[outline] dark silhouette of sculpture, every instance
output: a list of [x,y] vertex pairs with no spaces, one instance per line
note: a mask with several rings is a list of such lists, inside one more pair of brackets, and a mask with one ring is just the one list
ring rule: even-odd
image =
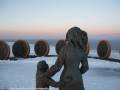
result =
[[57,60],[53,66],[48,70],[51,71],[52,76],[53,75],[57,73],[59,71],[60,71],[61,68],[64,64],[64,68],[60,77],[60,81],[61,81],[65,84],[60,85],[59,89],[62,90],[85,90],[83,82],[82,75],[83,74],[89,69],[88,64],[87,58],[87,54],[85,53],[84,46],[87,45],[88,41],[87,33],[86,32],[81,30],[81,29],[77,27],[74,27],[70,29],[69,30],[66,35],[66,44],[61,50],[58,56]]
[[111,46],[109,42],[110,41],[104,40],[102,40],[98,43],[97,48],[97,53],[99,57],[104,58],[109,58],[109,57],[111,53]]
[[56,44],[56,45],[55,49],[57,54],[59,54],[60,51],[63,46],[65,46],[65,40],[59,40]]
[[7,60],[9,58],[10,54],[10,49],[9,45],[5,42],[0,40],[0,60]]
[[37,68],[36,79],[36,89],[41,90],[39,89],[45,90],[43,89],[47,90],[46,89],[48,90],[49,88],[49,86],[58,87],[60,86],[60,82],[57,82],[50,78],[52,76],[51,71],[48,70],[49,67],[48,64],[47,65],[45,61],[41,61],[37,64]]
[[12,48],[13,55],[16,57],[23,58],[27,58],[28,57],[30,52],[30,48],[29,43],[25,40],[17,40],[14,44]]
[[47,56],[49,53],[49,45],[47,41],[43,40],[40,40],[36,42],[34,48],[36,55],[40,57],[43,56]]

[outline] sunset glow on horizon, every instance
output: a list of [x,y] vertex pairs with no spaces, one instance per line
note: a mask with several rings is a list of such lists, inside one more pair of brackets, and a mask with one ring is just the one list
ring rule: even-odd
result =
[[120,0],[71,0],[58,0],[60,1],[52,0],[0,0],[0,39],[27,39],[34,39],[41,38],[50,39],[54,39],[65,38],[65,35],[68,29],[74,26],[78,26],[79,27],[87,32],[90,38],[102,37],[104,36],[108,38],[118,39],[118,36],[120,39]]

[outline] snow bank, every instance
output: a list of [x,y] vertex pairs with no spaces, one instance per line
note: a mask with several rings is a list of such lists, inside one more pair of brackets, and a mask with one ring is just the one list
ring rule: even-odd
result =
[[[5,89],[14,88],[35,88],[35,82],[36,66],[39,61],[44,60],[49,64],[49,66],[53,65],[55,63],[56,59],[56,57],[36,57],[38,58],[34,58],[22,59],[22,58],[17,61],[0,61],[0,88],[7,88]],[[120,80],[120,64],[118,63],[106,61],[101,60],[97,59],[88,59],[89,61],[89,67],[90,67],[89,71],[85,74],[83,76],[85,86],[86,90],[120,90],[120,84],[119,86]],[[62,71],[62,68],[61,71],[56,74],[53,78],[54,79],[57,81],[59,80],[60,75]],[[114,51],[112,54],[114,57],[119,59],[120,57],[119,53]],[[50,48],[50,55],[55,54],[55,49],[52,45]],[[33,45],[30,45],[31,49],[30,55],[34,55],[34,50]],[[95,50],[91,50],[90,55],[96,56],[96,52]],[[50,90],[58,90],[58,88],[56,88],[50,87]],[[12,45],[11,42],[10,44]],[[11,55],[12,57],[12,54]]]

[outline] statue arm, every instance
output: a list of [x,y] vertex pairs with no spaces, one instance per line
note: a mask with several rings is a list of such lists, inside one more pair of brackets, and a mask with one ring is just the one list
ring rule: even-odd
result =
[[80,70],[81,74],[83,74],[88,71],[89,67],[87,57],[86,55],[82,61],[81,60],[81,65]]
[[58,58],[53,66],[50,67],[47,71],[47,75],[48,77],[52,77],[54,75],[58,72],[59,72],[62,67],[64,63],[64,54],[63,49],[62,49],[58,56]]
[[62,84],[60,82],[56,82],[56,81],[50,78],[48,78],[47,83],[49,85],[53,87],[58,87]]
[[62,60],[59,60],[59,57],[56,62],[53,66],[52,65],[48,71],[47,69],[47,75],[48,77],[52,77],[54,75],[58,72],[59,72],[63,65],[63,64]]

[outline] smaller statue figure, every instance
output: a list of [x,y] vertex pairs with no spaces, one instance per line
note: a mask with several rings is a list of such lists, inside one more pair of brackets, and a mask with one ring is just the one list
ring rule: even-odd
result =
[[52,79],[51,80],[52,73],[51,75],[51,71],[48,70],[49,68],[48,64],[44,61],[39,61],[41,62],[38,62],[37,66],[36,79],[36,90],[42,89],[42,90],[46,89],[44,90],[48,89],[47,90],[49,89],[49,86],[58,87],[59,87],[61,83],[59,82],[57,82]]

